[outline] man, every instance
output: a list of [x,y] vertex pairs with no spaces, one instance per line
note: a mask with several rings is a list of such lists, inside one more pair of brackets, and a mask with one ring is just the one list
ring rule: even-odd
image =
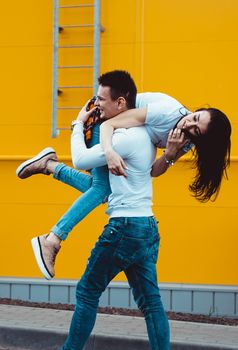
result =
[[[43,174],[47,175],[52,174],[54,178],[75,188],[83,193],[73,204],[50,231],[50,233],[39,236],[32,239],[32,244],[37,263],[44,276],[48,279],[53,278],[55,273],[54,269],[55,259],[60,249],[61,242],[65,240],[70,232],[76,224],[80,221],[90,212],[107,198],[111,191],[108,179],[108,169],[106,166],[98,168],[94,168],[91,172],[91,176],[87,175],[67,166],[63,163],[59,163],[54,148],[46,148],[37,155],[21,164],[17,169],[16,173],[19,178],[24,179],[36,174]],[[185,110],[179,102],[169,96],[162,94],[138,94],[136,104],[136,87],[134,82],[126,71],[113,71],[104,74],[99,77],[99,92],[102,87],[107,87],[103,96],[99,95],[96,101],[96,107],[100,109],[102,119],[111,120],[116,115],[136,107],[140,108],[147,106],[151,101],[153,107],[155,99],[160,101],[158,107],[154,108],[153,113],[149,112],[147,130],[150,134],[149,119],[154,126],[154,120],[160,113],[161,107],[173,112],[172,116],[169,117],[169,124],[165,115],[165,126],[162,130],[163,136],[163,141],[162,146],[165,147],[169,131],[182,116],[179,110]],[[178,133],[176,138],[174,133],[169,137],[173,139],[170,143],[167,152],[170,150],[170,154],[182,148],[184,141],[184,136]],[[89,147],[99,143],[99,122],[93,128],[92,136],[89,142]],[[156,167],[159,161],[161,163],[159,167],[164,173],[170,165],[163,157],[155,163]],[[77,122],[73,121],[73,128]]]
[[[161,301],[156,274],[156,264],[158,252],[159,238],[157,224],[151,209],[152,187],[151,169],[155,160],[156,150],[145,127],[126,129],[118,129],[113,136],[113,146],[123,159],[127,168],[127,177],[108,174],[112,192],[109,197],[107,213],[110,217],[109,221],[91,253],[86,269],[76,288],[76,305],[68,337],[62,350],[82,349],[88,338],[94,326],[99,299],[109,283],[119,272],[124,271],[131,286],[136,303],[145,316],[150,344],[152,350],[169,350],[169,324]],[[91,148],[86,147],[84,139],[83,126],[91,112],[86,112],[86,105],[79,114],[74,126],[71,141],[72,158],[75,168],[86,169],[106,165],[106,160],[103,150],[99,144]],[[97,94],[98,104],[106,118],[111,118],[117,109],[117,103],[110,103],[111,87],[100,85]],[[125,97],[120,97],[120,103],[126,106],[126,101]]]
[[[161,302],[156,275],[156,268],[159,240],[157,224],[151,210],[152,183],[150,173],[155,157],[156,150],[145,128],[120,129],[115,133],[113,141],[115,149],[124,159],[128,168],[127,178],[110,175],[110,184],[112,189],[107,212],[110,216],[110,221],[93,250],[84,274],[77,287],[77,302],[68,338],[63,349],[82,349],[94,325],[99,297],[110,281],[119,271],[125,271],[136,301],[145,316],[150,341],[152,349],[169,349],[169,325]],[[133,81],[127,72],[120,71],[114,71],[102,75],[99,79],[99,88],[97,96],[96,106],[100,109],[102,117],[108,119],[128,109],[135,107],[136,89]],[[19,177],[26,178],[34,174],[54,174],[54,177],[81,190],[81,186],[86,190],[91,187],[92,177],[88,176],[57,162],[57,158],[53,149],[46,149],[38,155],[20,165],[17,171]],[[88,149],[84,142],[83,125],[90,113],[84,107],[77,120],[73,122],[72,145],[72,155],[74,166],[85,169],[89,169],[107,164],[100,145]],[[56,244],[49,244],[48,237],[43,240],[41,235],[36,241],[35,255],[38,256],[43,272],[47,276],[47,248],[51,247],[48,251],[58,252]]]

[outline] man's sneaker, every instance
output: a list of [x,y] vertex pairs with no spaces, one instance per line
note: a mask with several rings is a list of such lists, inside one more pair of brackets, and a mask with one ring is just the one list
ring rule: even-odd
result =
[[49,280],[53,278],[55,274],[54,269],[55,262],[56,256],[58,253],[60,249],[60,245],[58,246],[48,240],[47,241],[48,234],[46,234],[33,238],[31,241],[32,246],[35,257],[38,265],[42,273],[45,277],[45,278]]
[[44,149],[34,157],[24,162],[17,168],[16,173],[16,174],[19,178],[24,179],[29,177],[35,174],[40,174],[50,175],[50,173],[47,169],[46,165],[47,165],[48,160],[51,160],[58,161],[58,159],[54,149],[50,147]]

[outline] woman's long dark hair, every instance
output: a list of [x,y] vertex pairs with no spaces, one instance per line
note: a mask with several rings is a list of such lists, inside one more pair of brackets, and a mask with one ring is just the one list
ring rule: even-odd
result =
[[205,111],[209,112],[211,119],[206,133],[198,137],[191,138],[195,146],[194,159],[194,166],[197,170],[193,183],[188,187],[193,193],[194,197],[201,202],[206,202],[209,200],[215,200],[219,192],[223,176],[227,177],[227,168],[230,164],[230,150],[231,144],[230,140],[231,132],[231,125],[229,120],[225,114],[219,110],[214,108],[204,108],[197,111]]

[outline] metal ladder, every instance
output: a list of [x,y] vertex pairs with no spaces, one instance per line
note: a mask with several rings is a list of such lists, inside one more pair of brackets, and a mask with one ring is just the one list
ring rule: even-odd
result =
[[[58,96],[63,95],[64,89],[92,89],[92,95],[95,95],[97,91],[100,62],[100,34],[101,30],[100,19],[100,0],[96,0],[91,4],[65,5],[59,6],[59,0],[54,0],[54,18],[53,41],[53,90],[52,94],[53,98],[52,111],[52,137],[55,138],[59,134],[60,130],[69,129],[71,128],[62,128],[58,126],[58,120],[57,115],[59,109],[64,110],[74,109],[79,110],[82,106],[58,106]],[[58,65],[59,57],[59,49],[70,49],[93,48],[93,64],[85,65]],[[69,69],[87,69],[89,68],[93,70],[93,80],[91,85],[68,85],[58,86],[58,71],[62,69],[66,70]],[[59,35],[67,28],[85,28],[87,27],[93,29],[92,33],[93,37],[93,44],[59,45]],[[94,7],[93,23],[87,24],[59,24],[59,9],[65,10],[70,9],[76,9],[85,8],[88,7]]]

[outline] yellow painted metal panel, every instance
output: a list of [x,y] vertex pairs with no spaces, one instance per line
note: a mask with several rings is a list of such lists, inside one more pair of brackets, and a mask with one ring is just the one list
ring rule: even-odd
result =
[[[11,46],[39,46],[44,47],[52,44],[52,19],[53,15],[52,8],[52,1],[44,0],[34,0],[36,1],[25,0],[19,1],[15,0],[11,2],[3,2],[1,3],[0,40],[0,46],[10,47]],[[18,59],[16,55],[14,59]]]
[[[238,49],[237,42],[237,25],[238,2],[234,0],[221,1],[155,0],[144,0],[116,1],[102,0],[101,22],[105,30],[101,35],[101,72],[116,69],[126,69],[132,73],[140,91],[162,91],[175,97],[191,109],[210,104],[222,109],[230,116],[233,128],[232,149],[233,162],[229,171],[229,181],[224,181],[219,197],[215,203],[199,204],[190,195],[187,187],[193,176],[189,161],[179,162],[164,175],[154,181],[154,211],[158,219],[162,238],[158,267],[159,278],[161,282],[224,284],[238,284],[238,277],[236,269],[237,251],[238,145],[238,109],[236,101],[238,73],[237,66]],[[5,13],[0,24],[1,113],[0,122],[0,170],[1,192],[0,206],[2,229],[0,256],[1,276],[41,277],[34,261],[29,241],[34,236],[48,231],[77,197],[78,192],[49,177],[39,175],[24,181],[16,178],[15,169],[25,157],[29,157],[48,145],[56,148],[61,160],[70,165],[70,131],[62,131],[56,139],[51,139],[52,87],[52,39],[53,1],[12,0],[11,3],[3,3],[1,13]],[[92,213],[75,228],[60,252],[56,268],[58,278],[78,278],[83,272],[90,251],[107,220],[104,204]],[[92,60],[92,49],[63,49],[59,59],[59,65],[89,64]],[[92,39],[92,29],[65,29],[60,36],[60,45],[90,43]],[[92,91],[65,90],[59,98],[59,106],[82,105],[91,95]],[[90,70],[83,72],[68,70],[62,71],[58,72],[61,85],[90,82],[92,74]],[[78,20],[88,22],[91,14],[89,9],[73,11],[60,9],[60,24],[77,23]],[[59,126],[67,127],[77,114],[74,110],[58,112]],[[60,0],[60,5],[79,4],[79,0]],[[120,274],[116,280],[125,280],[124,274]]]
[[182,0],[178,1],[174,0],[145,0],[141,2],[144,4],[144,25],[145,33],[144,40],[147,42],[202,42],[213,41],[217,42],[226,41],[237,41],[237,31],[238,27],[237,18],[237,4],[236,0],[229,0],[225,2],[220,0],[202,0],[198,1]]

